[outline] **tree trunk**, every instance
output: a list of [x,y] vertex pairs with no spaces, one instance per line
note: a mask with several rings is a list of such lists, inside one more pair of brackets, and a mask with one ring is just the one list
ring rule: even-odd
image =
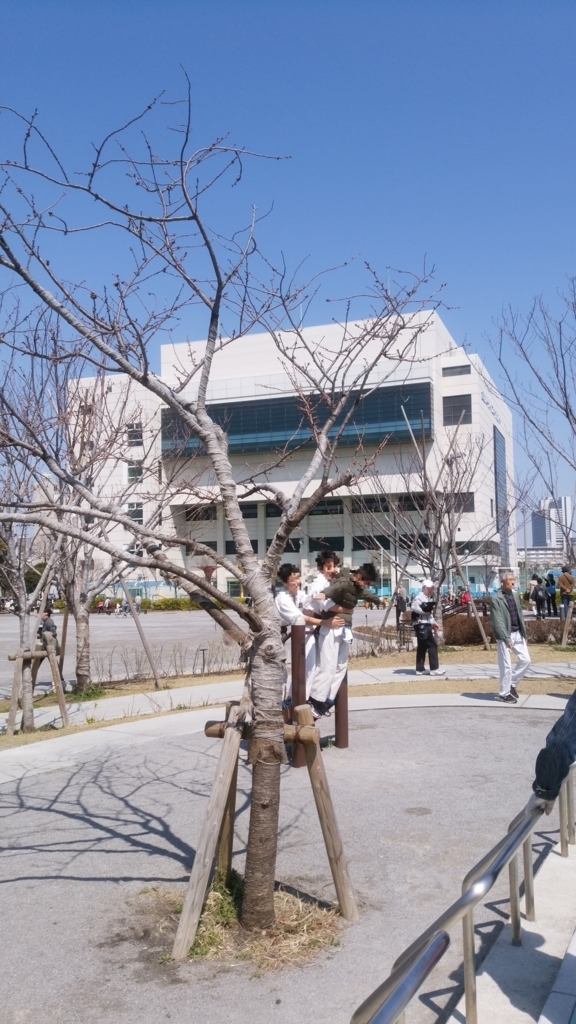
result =
[[[21,731],[25,733],[33,732],[35,730],[34,719],[32,673],[32,662],[28,659],[23,661],[22,670],[22,686],[21,690],[22,712],[22,720]],[[20,645],[23,650],[30,650],[30,616],[28,612],[24,612],[20,614]]]
[[80,693],[87,688],[91,681],[90,654],[90,641],[89,608],[85,602],[80,602],[74,613],[76,628],[76,692]]
[[280,765],[287,762],[283,739],[282,694],[284,679],[284,653],[278,627],[272,627],[263,632],[254,642],[255,651],[252,662],[251,673],[255,723],[248,748],[248,760],[253,766],[253,781],[249,831],[246,860],[242,923],[247,929],[267,929],[274,926],[274,890],[280,794]]

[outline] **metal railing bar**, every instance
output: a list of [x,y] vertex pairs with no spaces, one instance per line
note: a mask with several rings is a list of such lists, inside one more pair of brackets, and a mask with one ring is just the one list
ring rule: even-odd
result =
[[[510,881],[510,910],[513,944],[521,945],[520,891],[518,865],[518,849],[523,846],[525,905],[526,920],[535,920],[532,833],[547,804],[543,801],[534,805],[531,800],[512,821],[508,833],[466,875],[462,884],[462,895],[397,958],[389,976],[354,1013],[350,1024],[405,1024],[404,1010],[434,966],[448,948],[449,938],[446,932],[461,920],[463,924],[466,1024],[477,1024],[476,985],[473,909],[490,890],[505,866],[509,865]],[[571,769],[559,792],[560,840],[562,856],[568,856],[568,845],[576,843],[576,830],[574,818],[574,783]],[[448,940],[445,946],[442,940],[445,935]]]
[[461,921],[463,916],[479,902],[490,890],[518,848],[532,831],[536,821],[543,814],[544,806],[540,805],[531,809],[514,831],[507,835],[505,841],[500,843],[494,848],[497,852],[489,868],[467,888],[465,892],[427,929],[419,937],[394,963],[393,971],[413,958],[432,936],[442,929],[448,930]]
[[395,1024],[403,1015],[404,1010],[449,947],[451,938],[446,931],[441,931],[432,938],[407,970],[400,969],[392,973],[386,981],[373,992],[355,1012],[351,1020],[351,1024]]
[[567,788],[566,784],[567,780],[563,781],[559,794],[558,801],[560,825],[560,844],[562,857],[568,857],[569,852],[568,847],[568,815]]
[[574,810],[574,780],[572,771],[570,771],[568,776],[567,781],[568,825],[568,841],[570,845],[576,844],[576,834]]

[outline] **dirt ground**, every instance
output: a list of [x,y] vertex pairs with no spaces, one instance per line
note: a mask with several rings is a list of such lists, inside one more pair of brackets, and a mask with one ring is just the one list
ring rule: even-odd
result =
[[[353,697],[386,695],[386,696],[435,693],[497,693],[499,682],[495,679],[476,679],[472,681],[463,679],[444,679],[440,676],[428,679],[408,680],[402,682],[349,686],[349,695]],[[544,694],[558,696],[571,696],[576,686],[576,680],[551,678],[531,678],[522,680],[519,691],[523,694]]]
[[[455,648],[440,648],[441,664],[491,664],[496,662],[496,650],[493,644],[488,652],[481,645],[471,645]],[[358,669],[380,667],[394,667],[413,666],[415,655],[413,651],[392,652],[376,657],[351,658],[350,663],[350,669]],[[531,658],[533,663],[568,662],[576,662],[576,649],[572,647],[561,649],[557,645],[547,644],[531,644],[529,648]]]

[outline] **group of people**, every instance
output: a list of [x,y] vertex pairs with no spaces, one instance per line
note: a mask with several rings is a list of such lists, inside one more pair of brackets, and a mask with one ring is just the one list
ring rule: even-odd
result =
[[537,618],[554,617],[558,616],[557,593],[559,589],[561,602],[566,616],[572,597],[575,581],[569,566],[564,566],[556,584],[554,573],[550,571],[544,579],[535,573],[529,582],[525,596],[526,600],[533,602]]
[[[370,598],[373,602],[379,600],[366,592],[367,585],[375,582],[376,574],[374,566],[369,563],[357,569],[340,569],[338,556],[332,551],[324,551],[317,555],[317,573],[305,594],[301,587],[301,575],[298,567],[289,563],[283,564],[278,573],[283,587],[275,598],[281,622],[286,627],[293,625],[303,616],[308,628],[305,649],[306,681],[306,698],[316,719],[330,716],[338,691],[346,673],[352,636],[352,615],[357,603]],[[287,682],[285,705],[291,702],[291,693]]]
[[[114,613],[115,617],[127,617],[130,610],[129,604],[126,596],[120,601],[115,601],[108,598],[98,600],[97,609],[97,614],[105,614],[109,615]],[[139,615],[141,611],[142,599],[140,595],[136,595],[133,602],[135,610]]]

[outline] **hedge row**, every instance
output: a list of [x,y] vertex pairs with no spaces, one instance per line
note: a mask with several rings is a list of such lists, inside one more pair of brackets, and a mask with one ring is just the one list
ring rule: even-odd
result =
[[[475,617],[461,616],[444,619],[443,625],[444,643],[459,646],[474,645],[482,643]],[[557,618],[540,620],[528,618],[526,622],[528,641],[532,643],[560,643],[563,635],[564,621]],[[493,639],[490,618],[480,617],[488,638]],[[568,641],[572,643],[576,641],[576,622],[570,629]]]

